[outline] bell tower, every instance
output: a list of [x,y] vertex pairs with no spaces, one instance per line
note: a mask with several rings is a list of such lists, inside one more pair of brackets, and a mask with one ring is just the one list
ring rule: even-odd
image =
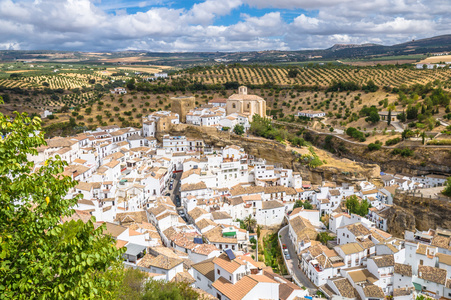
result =
[[247,95],[247,87],[245,86],[240,86],[238,90],[238,94],[243,95]]

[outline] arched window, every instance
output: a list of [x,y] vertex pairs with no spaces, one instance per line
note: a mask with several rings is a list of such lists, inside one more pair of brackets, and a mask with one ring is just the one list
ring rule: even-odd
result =
[[234,102],[232,105],[232,108],[236,108],[236,104]]

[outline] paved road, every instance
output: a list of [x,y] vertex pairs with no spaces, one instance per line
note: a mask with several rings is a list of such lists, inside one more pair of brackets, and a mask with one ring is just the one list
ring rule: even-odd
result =
[[291,259],[287,261],[287,267],[291,269],[294,273],[294,274],[301,284],[308,288],[311,294],[315,293],[317,289],[315,285],[309,280],[303,271],[299,268],[297,263],[298,259],[293,245],[288,235],[288,226],[287,226],[280,231],[281,238],[281,242],[286,245],[287,245]]
[[442,120],[443,119],[438,118],[437,121],[438,119],[441,125],[446,127],[450,125]]
[[[177,205],[175,202],[175,197],[176,195],[180,195],[179,189],[180,185],[180,180],[182,173],[183,172],[178,172],[180,173],[176,173],[176,178],[174,179],[173,188],[172,190],[169,190],[169,183],[167,186],[164,192],[164,194],[168,193],[170,194],[169,196],[175,205]],[[171,177],[172,179],[172,174]]]
[[401,132],[401,134],[404,130],[404,129],[399,122],[397,122],[393,121],[392,123],[391,121],[391,125],[395,127],[395,132]]

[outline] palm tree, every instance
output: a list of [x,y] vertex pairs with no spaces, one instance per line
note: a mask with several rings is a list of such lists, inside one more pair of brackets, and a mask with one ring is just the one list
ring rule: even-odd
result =
[[256,221],[252,216],[250,213],[249,216],[244,219],[243,222],[245,225],[247,230],[250,231],[251,231],[254,226],[255,226],[256,222]]

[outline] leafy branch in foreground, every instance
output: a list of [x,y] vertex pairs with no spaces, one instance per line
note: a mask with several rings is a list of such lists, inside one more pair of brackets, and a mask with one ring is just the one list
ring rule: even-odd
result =
[[73,212],[70,208],[77,203],[78,197],[72,198],[66,197],[68,191],[78,183],[71,178],[61,175],[66,164],[58,157],[48,160],[40,168],[27,160],[27,155],[38,155],[36,148],[45,145],[44,134],[41,130],[41,120],[37,118],[30,119],[25,113],[21,114],[17,113],[11,118],[0,113],[0,299],[81,299],[108,298],[112,296],[110,291],[116,289],[121,251],[117,250],[111,237],[102,234],[105,225],[95,228],[94,218],[84,224],[81,220],[62,223],[62,219],[71,216]]

